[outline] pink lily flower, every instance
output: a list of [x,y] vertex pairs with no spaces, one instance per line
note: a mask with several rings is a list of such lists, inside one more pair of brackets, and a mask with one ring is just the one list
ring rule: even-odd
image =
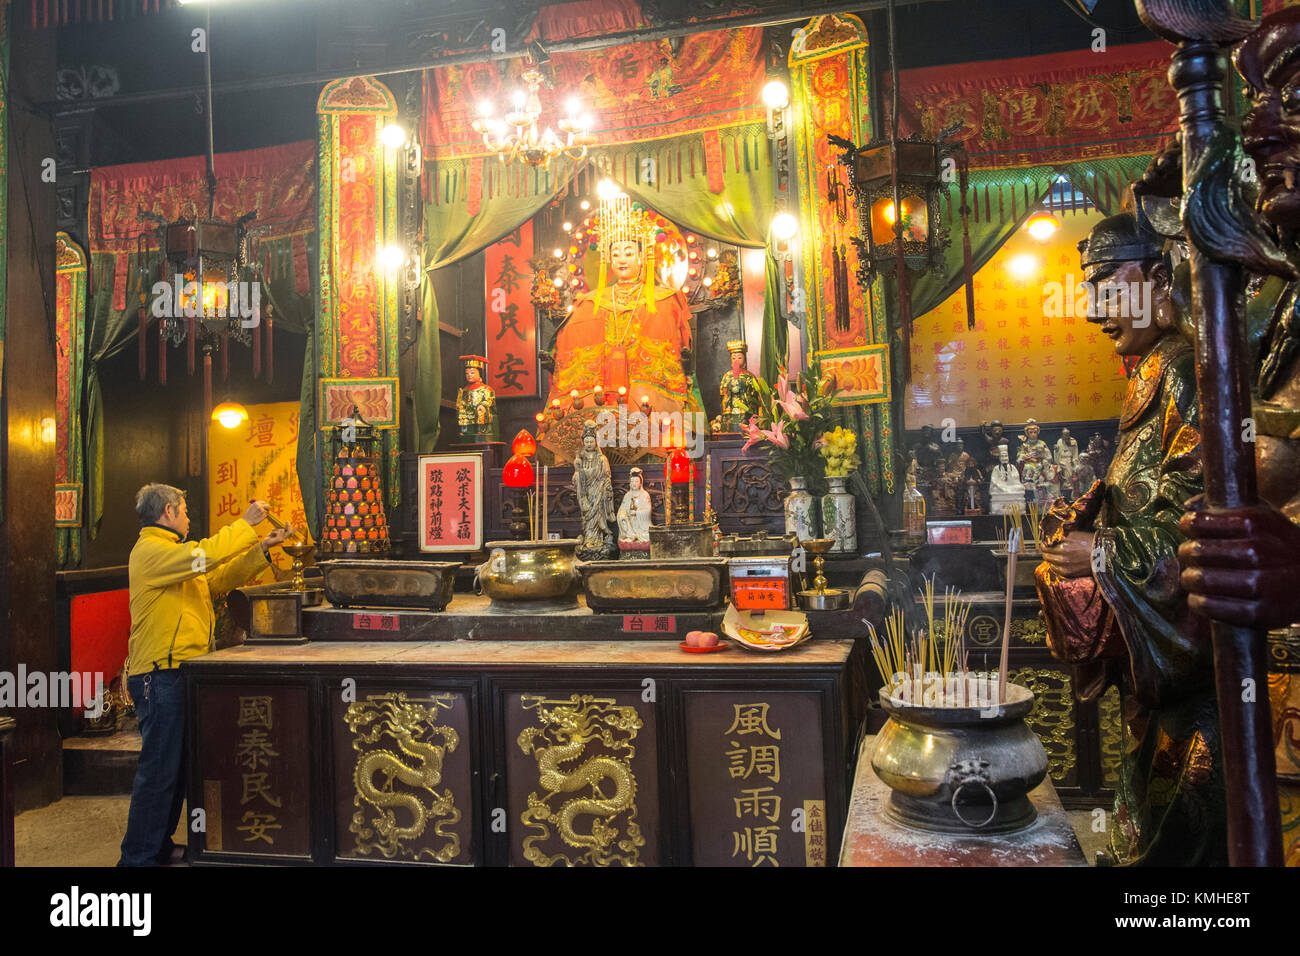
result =
[[758,419],[758,415],[752,415],[748,423],[741,423],[741,429],[746,437],[746,441],[742,448],[742,454],[747,454],[748,450],[755,444],[764,440],[764,433],[757,427]]
[[793,421],[803,421],[808,419],[809,415],[802,397],[792,393],[787,393],[783,400],[776,402],[790,417]]
[[783,403],[788,397],[789,393],[787,376],[782,372],[778,377],[776,385],[778,400]]
[[778,421],[773,424],[772,430],[762,430],[761,433],[763,437],[777,446],[783,449],[788,449],[789,445],[789,440],[784,431],[784,422]]

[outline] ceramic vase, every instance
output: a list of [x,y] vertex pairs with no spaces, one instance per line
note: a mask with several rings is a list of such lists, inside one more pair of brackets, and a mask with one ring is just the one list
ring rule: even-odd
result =
[[830,491],[821,498],[821,511],[824,537],[834,537],[835,543],[830,549],[831,553],[857,552],[855,498],[846,488],[847,476],[826,476]]
[[794,476],[789,479],[790,491],[784,500],[785,526],[786,533],[796,535],[799,540],[810,540],[818,537],[813,495],[807,489],[808,482],[805,477]]

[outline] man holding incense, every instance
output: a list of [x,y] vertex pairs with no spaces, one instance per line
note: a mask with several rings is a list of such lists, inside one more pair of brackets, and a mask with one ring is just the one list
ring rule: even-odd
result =
[[186,692],[179,671],[180,662],[210,652],[214,625],[213,596],[244,584],[269,564],[269,550],[292,534],[292,527],[280,527],[260,539],[254,528],[268,516],[266,503],[253,501],[242,517],[207,539],[188,543],[189,519],[183,491],[165,484],[151,483],[141,488],[136,497],[136,509],[142,528],[129,559],[129,599],[131,622],[126,670],[128,690],[135,705],[142,742],[119,866],[151,866],[180,862],[184,851],[169,841],[178,824],[184,790]]
[[[1079,246],[1083,270],[1098,299],[1087,320],[1113,341],[1116,355],[1140,359],[1131,373],[1121,413],[1119,445],[1106,477],[1067,508],[1062,502],[1042,522],[1044,562],[1035,571],[1053,654],[1074,665],[1076,694],[1084,701],[1100,695],[1112,682],[1120,687],[1126,724],[1110,839],[1111,862],[1123,865],[1227,865],[1225,806],[1212,654],[1206,619],[1189,612],[1186,595],[1179,584],[1178,548],[1185,538],[1178,526],[1187,500],[1203,490],[1193,352],[1190,342],[1180,333],[1170,265],[1164,254],[1165,240],[1129,212],[1104,219]],[[1134,293],[1146,282],[1149,298]]]

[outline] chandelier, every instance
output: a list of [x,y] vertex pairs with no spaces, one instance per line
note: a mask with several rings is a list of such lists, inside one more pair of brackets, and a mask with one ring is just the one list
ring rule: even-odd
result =
[[514,92],[512,110],[505,115],[504,120],[493,118],[494,106],[487,100],[480,105],[478,118],[471,123],[475,133],[483,136],[485,147],[498,154],[503,164],[518,161],[535,168],[545,169],[561,154],[576,162],[586,158],[588,147],[596,141],[588,131],[590,119],[578,116],[580,105],[576,99],[569,100],[567,117],[558,121],[557,125],[567,138],[565,142],[549,127],[539,128],[542,109],[538,93],[543,80],[542,74],[534,67],[523,73],[522,78],[528,89]]

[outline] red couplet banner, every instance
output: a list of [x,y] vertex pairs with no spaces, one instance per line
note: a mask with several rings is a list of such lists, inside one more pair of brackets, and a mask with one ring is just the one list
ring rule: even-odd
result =
[[533,397],[538,394],[537,371],[537,325],[535,311],[530,298],[532,270],[528,261],[533,255],[532,222],[526,222],[518,230],[485,250],[486,313],[485,338],[488,371],[487,382],[499,398]]

